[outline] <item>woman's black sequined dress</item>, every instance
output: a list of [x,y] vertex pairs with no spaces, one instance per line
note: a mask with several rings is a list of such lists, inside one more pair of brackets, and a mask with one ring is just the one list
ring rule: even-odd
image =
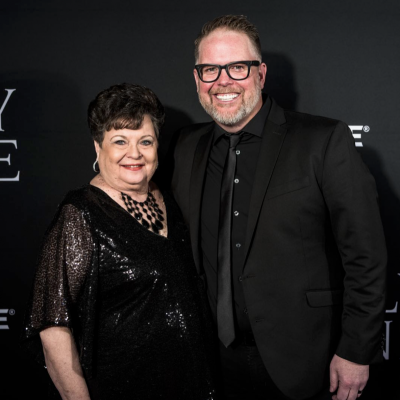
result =
[[77,346],[81,362],[93,399],[117,400],[130,399],[215,399],[210,368],[212,361],[212,342],[205,297],[201,293],[201,283],[193,263],[188,235],[179,210],[173,199],[165,194],[168,224],[168,238],[154,234],[146,229],[100,189],[87,184],[84,188],[69,193],[61,205],[46,235],[38,265],[31,302],[28,309],[23,342],[36,354],[40,362],[44,360],[38,333],[44,328],[52,326],[65,326],[72,330]]

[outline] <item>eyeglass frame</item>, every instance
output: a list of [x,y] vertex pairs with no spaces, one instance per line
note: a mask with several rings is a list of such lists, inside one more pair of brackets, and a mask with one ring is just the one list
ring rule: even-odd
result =
[[[249,77],[251,68],[253,66],[260,66],[261,62],[257,60],[254,60],[250,61],[237,61],[229,63],[224,65],[212,64],[200,64],[194,65],[200,80],[205,83],[210,83],[214,82],[218,80],[221,74],[222,69],[224,69],[229,77],[234,80],[239,81],[247,79]],[[226,68],[234,64],[246,64],[248,67],[248,72],[246,77],[237,79],[238,78],[233,78],[230,74],[228,69]],[[200,72],[200,68],[207,66],[218,67],[219,70],[217,76],[214,80],[210,81],[204,81]]]

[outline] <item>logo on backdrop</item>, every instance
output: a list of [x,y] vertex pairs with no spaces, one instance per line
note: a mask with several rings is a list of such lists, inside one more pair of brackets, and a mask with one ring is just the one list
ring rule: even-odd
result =
[[352,133],[355,140],[355,146],[358,147],[363,147],[363,144],[361,140],[362,138],[362,132],[368,132],[370,131],[370,127],[367,125],[349,125],[349,127]]
[[[6,107],[9,100],[11,96],[16,89],[5,89],[6,93],[5,99],[1,104],[1,99],[0,102],[1,106],[0,111],[0,138],[2,132],[5,132],[4,125],[4,121],[3,117],[6,113]],[[8,149],[10,148],[17,149],[17,140],[4,140],[0,139],[0,148],[6,147]],[[5,177],[1,176],[0,181],[19,181],[20,171],[18,171],[17,175],[13,177],[7,176]],[[0,158],[0,163],[3,162],[8,163],[8,166],[11,166],[11,155],[9,152],[8,157]]]
[[0,330],[8,330],[10,329],[8,323],[8,318],[15,315],[15,310],[13,309],[0,309]]
[[[389,360],[390,352],[389,353],[390,345],[390,330],[391,326],[390,326],[393,321],[393,320],[390,316],[385,317],[392,320],[385,320],[384,323],[385,323],[384,330],[384,339],[383,355],[386,360]],[[386,310],[386,314],[397,314],[398,308],[398,303],[397,300],[393,308],[389,310]],[[400,274],[397,275],[400,276]]]

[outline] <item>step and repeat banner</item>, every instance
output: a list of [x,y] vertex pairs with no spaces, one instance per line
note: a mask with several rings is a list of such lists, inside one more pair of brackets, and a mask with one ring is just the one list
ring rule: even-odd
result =
[[384,364],[371,367],[371,379],[363,396],[367,399],[400,399],[398,385],[400,353],[400,231],[400,78],[400,8],[397,0],[375,1],[355,1],[339,0],[334,2],[283,0],[261,1],[240,1],[166,2],[159,0],[138,4],[121,0],[73,1],[20,0],[0,3],[0,356],[0,399],[46,398],[47,373],[26,355],[19,347],[25,309],[32,283],[37,255],[44,232],[65,193],[86,183],[95,175],[92,170],[95,154],[86,123],[86,107],[99,91],[117,83],[128,82],[142,84],[154,90],[166,108],[167,120],[161,135],[160,169],[169,167],[162,160],[175,131],[184,125],[210,120],[198,103],[193,74],[193,42],[203,23],[223,14],[244,14],[258,27],[262,43],[263,57],[268,66],[266,90],[282,107],[343,120],[351,127],[357,148],[376,180],[388,249],[388,291],[385,321],[382,328]]

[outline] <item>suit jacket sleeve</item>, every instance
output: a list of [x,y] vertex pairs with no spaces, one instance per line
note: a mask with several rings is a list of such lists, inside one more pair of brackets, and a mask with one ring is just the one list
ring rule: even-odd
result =
[[343,358],[359,364],[369,364],[382,358],[381,337],[385,303],[386,250],[378,203],[378,198],[374,180],[354,146],[354,140],[348,127],[344,123],[339,122],[330,137],[326,147],[322,179],[322,190],[329,212],[334,234],[345,272],[341,339],[335,353]]

